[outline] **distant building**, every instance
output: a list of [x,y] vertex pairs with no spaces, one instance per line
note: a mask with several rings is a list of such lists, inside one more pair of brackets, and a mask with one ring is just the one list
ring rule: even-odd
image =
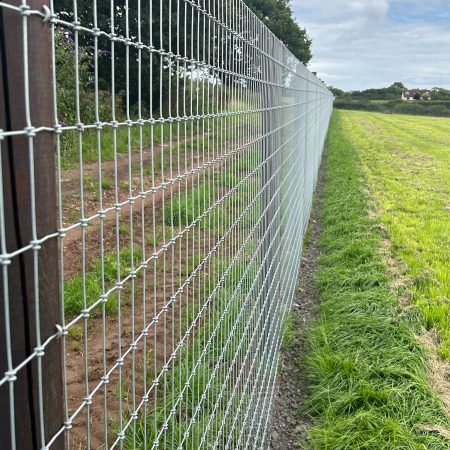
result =
[[414,89],[407,89],[402,92],[402,100],[408,101],[419,100],[430,100],[431,98],[431,92],[430,90]]

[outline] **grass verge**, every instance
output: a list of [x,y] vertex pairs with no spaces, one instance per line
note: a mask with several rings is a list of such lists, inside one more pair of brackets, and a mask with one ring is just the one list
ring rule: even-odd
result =
[[436,430],[440,427],[448,428],[450,422],[441,408],[439,399],[428,386],[425,354],[408,325],[401,318],[397,299],[390,290],[385,266],[379,251],[382,232],[377,222],[369,216],[369,207],[358,165],[356,149],[342,131],[340,113],[335,113],[330,128],[327,161],[326,186],[323,194],[321,220],[323,228],[320,239],[322,254],[318,270],[317,281],[321,303],[315,324],[309,335],[310,352],[305,361],[305,372],[310,381],[310,393],[304,409],[317,421],[310,431],[312,449],[441,449],[450,447],[450,442]]
[[427,329],[435,328],[438,332],[440,357],[450,359],[450,197],[450,166],[449,162],[450,130],[448,119],[410,117],[356,112],[341,112],[343,130],[351,139],[357,149],[368,189],[376,206],[376,212],[386,229],[389,241],[389,253],[405,264],[404,276],[412,302],[421,309]]

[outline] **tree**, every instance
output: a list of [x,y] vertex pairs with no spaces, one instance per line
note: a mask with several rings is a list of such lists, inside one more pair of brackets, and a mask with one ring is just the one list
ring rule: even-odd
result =
[[[98,64],[98,86],[101,91],[111,91],[114,85],[116,104],[129,105],[130,113],[135,112],[139,103],[143,113],[152,112],[155,117],[168,116],[170,106],[173,114],[176,103],[183,97],[175,94],[177,80],[186,79],[191,74],[198,74],[207,79],[216,78],[226,85],[241,82],[232,74],[240,57],[248,58],[244,66],[256,73],[260,64],[258,58],[242,51],[242,43],[228,31],[216,29],[214,39],[204,40],[203,29],[209,26],[208,18],[190,3],[173,0],[141,2],[141,22],[139,27],[137,2],[128,2],[124,0],[114,0],[112,10],[110,1],[97,0],[97,28],[106,33],[113,33],[119,40],[114,46],[114,61],[112,61],[111,39],[101,34],[98,40],[97,58]],[[295,56],[306,64],[311,58],[311,42],[306,33],[293,19],[288,0],[248,0],[256,10],[260,18],[280,37]],[[94,2],[90,0],[77,0],[77,21],[87,28],[94,29]],[[92,57],[91,71],[93,75],[95,55],[93,34],[80,31],[77,36],[82,55],[89,53]],[[75,21],[73,0],[59,0],[55,5],[58,16],[70,23]],[[212,15],[223,14],[223,0],[212,0],[207,4]],[[140,39],[145,47],[140,53],[135,45],[127,46],[124,40],[128,37],[134,45],[138,40],[138,30],[141,34]],[[213,68],[205,69],[190,61],[208,62]],[[82,87],[88,92],[93,90],[93,76],[89,84]],[[166,56],[169,52],[180,55],[185,61]],[[65,64],[74,68],[74,54],[71,61],[65,58]],[[75,36],[72,29],[67,29],[67,37],[72,40]],[[154,52],[148,51],[148,46],[153,46]],[[69,80],[67,84],[74,85],[74,80]],[[111,12],[113,12],[114,27],[112,25]],[[112,77],[112,68],[114,68],[114,81]],[[172,95],[167,95],[170,87]],[[168,105],[171,97],[172,105]]]
[[338,88],[331,86],[329,86],[328,89],[332,92],[335,97],[339,97],[348,96],[349,94],[342,90]]
[[[126,93],[128,90],[130,110],[138,103],[139,89],[138,78],[139,74],[138,51],[136,46],[129,46],[127,59],[127,46],[123,41],[127,36],[127,23],[126,4],[125,0],[114,0],[114,28],[111,22],[111,1],[97,0],[97,28],[108,33],[112,32],[122,40],[114,45],[114,80],[112,79],[111,40],[101,35],[98,41],[98,69],[99,77],[98,82],[100,90],[110,91],[114,81],[114,90],[120,104],[126,105]],[[141,106],[158,114],[162,114],[163,107],[168,105],[161,104],[161,99],[166,102],[169,83],[168,59],[157,53],[151,53],[147,50],[141,50]],[[141,42],[147,45],[152,44],[157,49],[169,50],[169,28],[173,29],[171,47],[173,53],[176,47],[176,34],[174,30],[176,22],[176,7],[169,15],[169,2],[141,2]],[[94,29],[94,12],[92,0],[77,0],[77,20],[85,27]],[[137,2],[130,2],[128,12],[128,34],[131,40],[137,43],[138,25]],[[58,15],[68,22],[74,22],[73,0],[60,0],[56,5]],[[79,46],[83,53],[88,49],[94,55],[94,40],[91,34],[79,32]],[[179,22],[181,23],[180,34],[184,36],[190,36],[191,15],[187,15],[186,20],[182,16]],[[151,30],[148,21],[148,17],[152,17]],[[194,48],[196,48],[196,34],[194,33]],[[163,33],[160,35],[160,24],[161,20]],[[69,31],[70,37],[73,38],[73,32]],[[125,69],[128,63],[128,74]],[[159,77],[162,72],[163,78]]]
[[405,88],[402,82],[395,82],[390,86],[386,88],[373,89],[369,89],[362,91],[355,91],[351,92],[351,97],[355,99],[368,100],[397,100],[401,98],[402,92]]
[[286,46],[291,52],[295,56],[306,65],[311,60],[312,56],[311,48],[312,42],[305,29],[301,27],[294,18],[290,4],[290,0],[244,0],[245,2],[260,19]]
[[392,87],[394,87],[402,90],[406,89],[405,85],[401,82],[397,82],[393,83]]
[[450,99],[450,90],[442,89],[444,88],[434,87],[432,90],[431,96],[432,100],[441,101],[449,101]]

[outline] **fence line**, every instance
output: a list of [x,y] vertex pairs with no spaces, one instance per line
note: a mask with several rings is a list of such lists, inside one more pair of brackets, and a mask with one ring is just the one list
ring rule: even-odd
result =
[[96,448],[157,449],[263,449],[269,447],[268,429],[284,323],[294,296],[300,259],[332,106],[332,96],[320,80],[307,70],[240,0],[62,0],[58,1],[0,0],[1,65],[0,84],[0,223],[2,311],[0,315],[1,345],[0,395],[2,441],[11,448],[62,449]]

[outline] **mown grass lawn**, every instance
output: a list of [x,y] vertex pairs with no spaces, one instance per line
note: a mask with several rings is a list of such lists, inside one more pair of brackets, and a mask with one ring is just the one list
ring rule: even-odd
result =
[[[325,165],[325,188],[320,202],[322,230],[319,239],[321,252],[316,279],[320,300],[318,315],[308,336],[310,350],[303,363],[302,372],[310,381],[308,398],[302,409],[314,419],[314,425],[309,431],[311,440],[303,446],[315,449],[345,450],[350,449],[380,450],[407,449],[439,450],[450,447],[447,435],[450,424],[437,396],[430,388],[427,376],[427,355],[419,343],[407,315],[403,314],[381,251],[384,234],[379,217],[373,216],[367,185],[380,199],[380,209],[388,201],[397,204],[381,214],[390,229],[395,229],[397,205],[410,199],[391,192],[390,185],[397,186],[395,177],[401,177],[402,158],[395,159],[398,169],[391,168],[380,135],[376,130],[378,115],[373,118],[375,124],[372,128],[372,115],[337,111],[331,121]],[[398,242],[397,249],[405,251],[405,243],[421,236],[419,233],[409,233],[398,225],[399,231],[391,236]],[[426,282],[416,289],[424,295]],[[376,185],[378,177],[383,179],[383,187]],[[402,189],[406,189],[406,182],[398,181]],[[423,267],[432,263],[423,261]]]
[[440,352],[443,357],[450,358],[450,119],[344,111],[339,111],[338,115],[343,132],[357,149],[359,163],[366,179],[366,184],[378,215],[386,229],[391,251],[395,257],[406,263],[406,275],[411,284],[412,302],[420,306],[423,312],[427,328],[436,327],[440,338]]

